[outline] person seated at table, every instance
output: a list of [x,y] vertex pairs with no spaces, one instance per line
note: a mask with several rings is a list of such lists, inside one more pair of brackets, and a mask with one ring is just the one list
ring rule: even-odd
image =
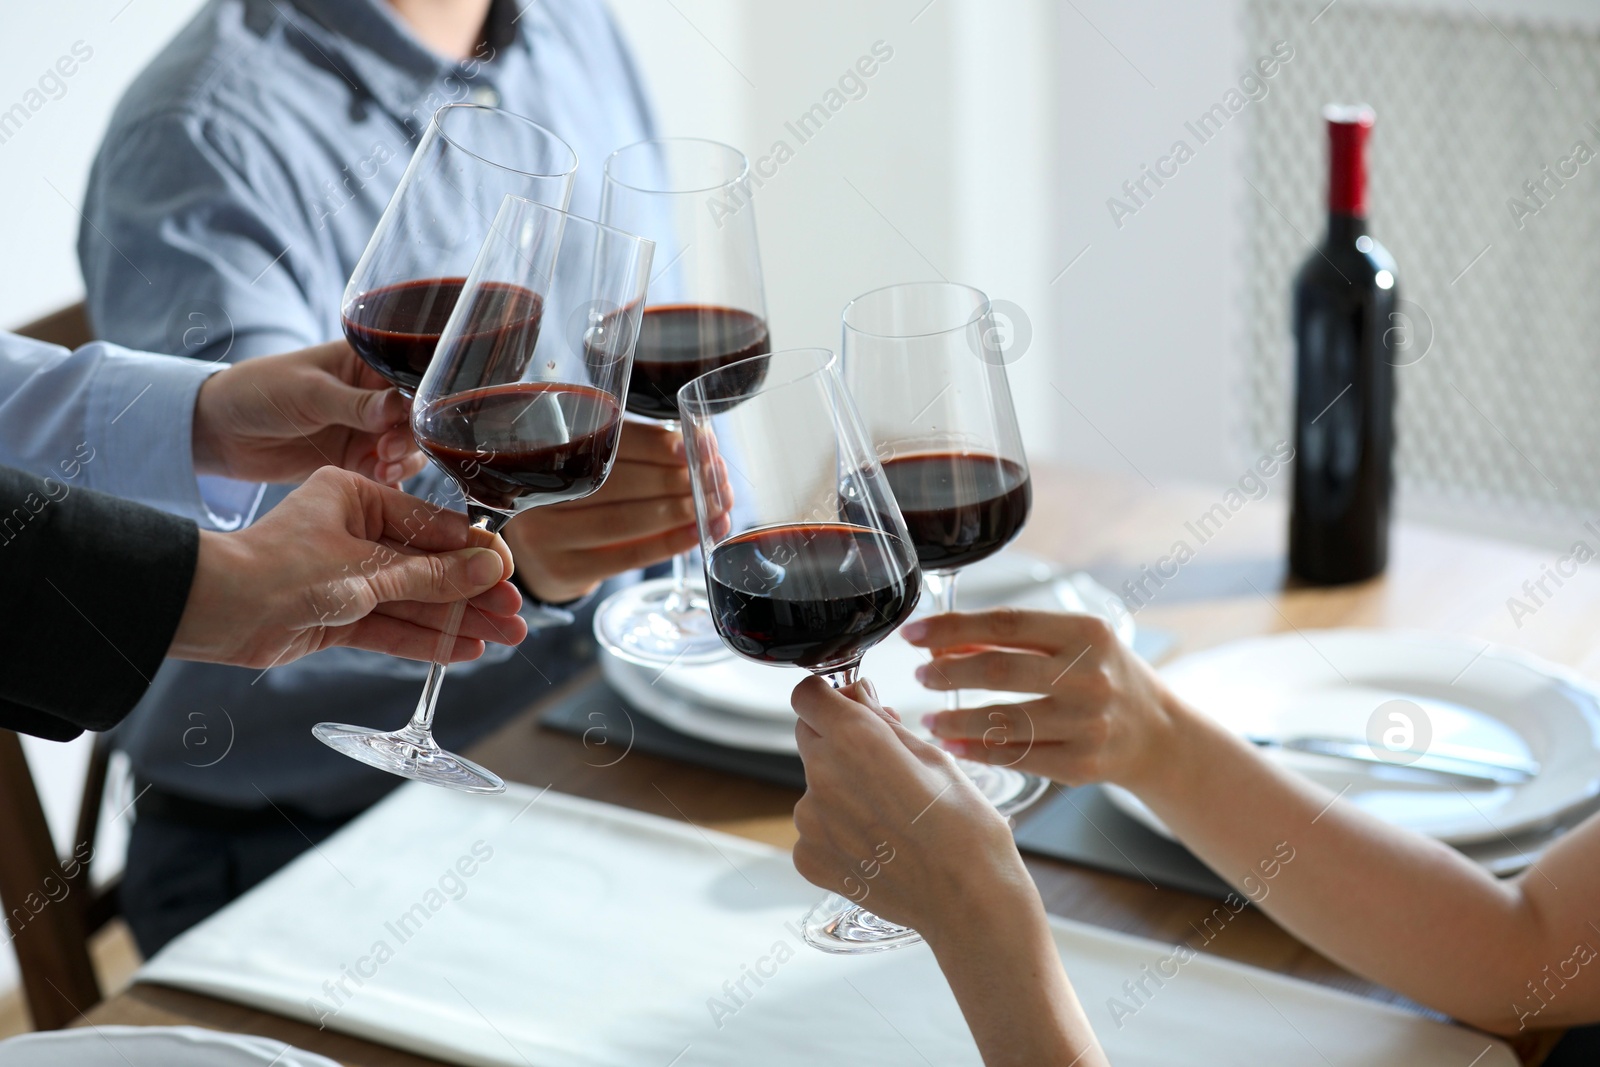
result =
[[[435,109],[446,103],[485,102],[528,117],[560,135],[582,159],[569,206],[580,215],[598,214],[602,162],[613,149],[654,135],[642,84],[614,24],[599,0],[212,0],[133,83],[111,121],[91,174],[78,246],[91,320],[100,336],[134,347],[234,362],[339,336],[341,294]],[[146,954],[255,884],[386,793],[398,780],[327,750],[309,732],[322,719],[398,724],[416,704],[424,672],[390,657],[338,648],[265,673],[208,664],[168,662],[116,737],[142,787],[121,891],[123,911]],[[653,425],[628,423],[612,476],[596,496],[519,515],[503,532],[528,600],[572,607],[574,624],[540,629],[516,649],[495,649],[453,676],[442,695],[434,732],[442,745],[460,750],[592,663],[591,598],[602,581],[664,561],[698,543],[679,438]],[[199,767],[181,742],[188,713],[226,707],[236,727],[234,750],[218,767]],[[451,491],[448,481],[432,472],[406,488],[429,498]],[[282,498],[269,489],[264,508]]]
[[[408,404],[339,343],[226,368],[134,353],[96,342],[75,351],[0,333],[0,563],[0,643],[9,651],[0,689],[0,726],[58,740],[113,726],[131,710],[164,656],[261,668],[339,645],[427,661],[441,651],[454,661],[474,660],[490,641],[513,644],[525,635],[508,547],[497,538],[470,528],[464,514],[440,510],[361,475],[322,465],[332,458],[355,470],[397,479],[421,465],[408,431]],[[196,475],[248,480],[307,481],[263,520],[237,533],[221,533],[149,505],[213,520]],[[163,447],[137,451],[150,422],[167,423],[175,431]],[[452,601],[471,601],[460,635],[443,644]],[[37,409],[51,412],[48,421],[22,417]],[[133,504],[100,489],[145,501]]]
[[1049,929],[1043,902],[1015,846],[1008,824],[944,751],[911,733],[892,711],[882,708],[869,680],[846,692],[833,690],[819,678],[809,676],[792,694],[798,749],[805,766],[806,793],[793,809],[799,836],[792,858],[799,873],[817,886],[858,900],[861,857],[881,856],[885,841],[893,850],[893,860],[874,866],[870,909],[884,919],[915,928],[927,942],[952,989],[987,1067],[1037,1067],[1044,1064],[1101,1067],[1108,1062],[1067,976]]
[[[1592,816],[1543,852],[1536,864],[1514,878],[1501,881],[1441,842],[1390,825],[1282,766],[1183,701],[1097,617],[1010,610],[932,616],[902,628],[905,638],[933,655],[918,675],[932,689],[981,688],[1032,695],[1027,701],[929,715],[926,723],[950,754],[1015,767],[1071,784],[1113,782],[1137,794],[1191,850],[1296,937],[1352,971],[1465,1023],[1503,1036],[1600,1022],[1600,931],[1592,904],[1600,887],[1600,816]],[[912,840],[885,818],[876,827],[918,863],[937,865],[939,856],[987,856],[991,875],[1010,885],[1019,875],[1010,851],[993,842],[985,852]],[[861,713],[852,729],[851,766],[876,767],[907,749],[926,764],[927,752],[897,729],[886,732]],[[801,839],[840,833],[851,818],[843,799],[809,804]],[[836,718],[849,711],[811,686],[796,692],[795,706],[808,723],[826,703]],[[1277,866],[1269,895],[1255,892],[1261,869],[1285,843],[1294,850],[1294,862]],[[987,816],[966,804],[950,807],[949,817],[971,837]],[[825,763],[844,760],[844,750],[810,744],[808,784]],[[1568,1036],[1556,1055],[1594,1038],[1593,1029]],[[876,797],[883,771],[855,777],[858,790],[869,778]],[[808,864],[821,878],[837,877],[817,864]]]

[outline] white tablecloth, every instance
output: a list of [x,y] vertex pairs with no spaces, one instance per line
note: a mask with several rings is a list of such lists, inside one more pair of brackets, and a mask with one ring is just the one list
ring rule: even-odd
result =
[[[801,943],[795,924],[819,893],[795,874],[787,854],[753,842],[561,794],[516,787],[492,799],[408,784],[358,821],[156,955],[137,976],[273,1011],[455,1063],[501,1067],[694,1067],[797,1064],[975,1065],[981,1063],[956,1004],[926,946],[852,959],[825,955]],[[1164,967],[1177,975],[1132,994],[1125,988],[1174,952],[1172,947],[1062,920],[1053,931],[1069,973],[1115,1064],[1289,1064],[1515,1067],[1509,1049],[1480,1035],[1270,973],[1204,957]]]

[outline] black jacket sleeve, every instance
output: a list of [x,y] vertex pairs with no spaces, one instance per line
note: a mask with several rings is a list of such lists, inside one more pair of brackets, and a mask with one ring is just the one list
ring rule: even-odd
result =
[[56,479],[42,479],[0,466],[0,726],[55,740],[68,740],[85,730],[104,730],[118,723],[140,699],[168,649],[185,607],[198,556],[199,531],[193,522]]

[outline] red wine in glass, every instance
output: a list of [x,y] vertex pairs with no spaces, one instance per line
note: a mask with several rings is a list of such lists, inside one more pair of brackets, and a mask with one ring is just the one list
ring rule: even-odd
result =
[[753,660],[817,670],[857,661],[908,617],[917,602],[920,578],[902,542],[883,531],[849,525],[808,523],[760,528],[724,541],[713,549],[706,567],[711,610],[728,647]]
[[342,325],[349,344],[371,367],[408,396],[414,396],[476,256],[489,235],[490,224],[508,194],[563,209],[567,204],[578,160],[573,150],[550,131],[525,118],[497,108],[463,103],[445,105],[433,113],[389,202],[346,285],[341,301]]
[[[413,396],[434,355],[442,333],[458,301],[465,278],[433,278],[403,282],[360,295],[342,315],[344,333],[353,350],[388,381],[407,394]],[[525,288],[506,285],[484,285],[475,292],[471,324],[498,323],[496,335],[478,325],[474,338],[480,346],[491,346],[504,337],[506,324],[531,319],[536,322],[541,309],[540,297]]]
[[1031,485],[1027,470],[1021,464],[990,454],[958,452],[926,452],[899,456],[883,461],[884,474],[898,502],[922,569],[929,571],[953,571],[993,555],[1016,537],[1028,517],[1031,505]]
[[[574,385],[527,381],[458,393],[430,406],[420,414],[414,426],[419,447],[460,484],[467,497],[485,508],[512,514],[528,507],[584,497],[598,490],[605,477],[608,459],[616,450],[622,415],[614,398],[600,390]],[[557,430],[570,427],[566,441]]]
[[627,399],[627,411],[639,416],[670,421],[678,420],[677,394],[680,388],[696,377],[729,364],[770,351],[770,339],[765,321],[758,315],[739,309],[691,304],[648,306],[643,313]]

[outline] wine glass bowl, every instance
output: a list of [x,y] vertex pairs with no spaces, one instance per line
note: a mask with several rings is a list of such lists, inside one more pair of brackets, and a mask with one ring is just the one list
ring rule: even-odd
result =
[[[533,507],[584,497],[600,489],[614,462],[621,434],[624,401],[652,253],[651,242],[530,201],[507,195],[467,277],[414,399],[411,427],[420,447],[462,492],[474,527],[496,533],[516,514]],[[470,792],[501,792],[505,784],[490,771],[436,745],[430,729],[445,671],[442,653],[452,645],[466,601],[456,602],[412,719],[397,732],[326,722],[314,727],[314,735],[337,751],[390,773]]]
[[366,363],[408,396],[414,395],[465,284],[467,274],[505,197],[510,194],[565,210],[577,164],[576,154],[557,135],[529,120],[497,108],[465,103],[445,105],[435,112],[348,283],[340,310],[345,338]]
[[[628,413],[676,428],[680,418],[679,389],[702,375],[771,350],[753,211],[748,202],[749,163],[742,153],[726,145],[702,139],[660,139],[621,148],[607,160],[602,198],[602,220],[656,240],[656,271],[651,280],[627,400]],[[710,621],[707,597],[689,583],[685,555],[674,558],[672,578],[640,583],[614,593],[595,612],[596,638],[613,654],[635,663],[658,668],[708,662],[728,654]]]
[[[996,554],[1018,536],[1032,508],[1031,481],[989,299],[978,289],[946,281],[893,285],[864,294],[847,305],[842,316],[844,371],[915,548],[925,580],[941,612],[954,611],[956,582],[960,569]],[[998,809],[1010,815],[1035,801],[1048,785],[1044,779],[1005,767],[962,759],[962,768]],[[959,693],[949,693],[947,707],[959,708]]]
[[[921,581],[914,547],[838,371],[837,358],[826,349],[801,349],[756,356],[695,378],[679,394],[712,620],[720,637],[734,653],[756,662],[806,668],[837,688],[854,684],[862,656],[901,624],[916,607]],[[812,910],[802,926],[807,942],[835,954],[877,951],[920,941],[917,932],[883,921],[836,893]]]

